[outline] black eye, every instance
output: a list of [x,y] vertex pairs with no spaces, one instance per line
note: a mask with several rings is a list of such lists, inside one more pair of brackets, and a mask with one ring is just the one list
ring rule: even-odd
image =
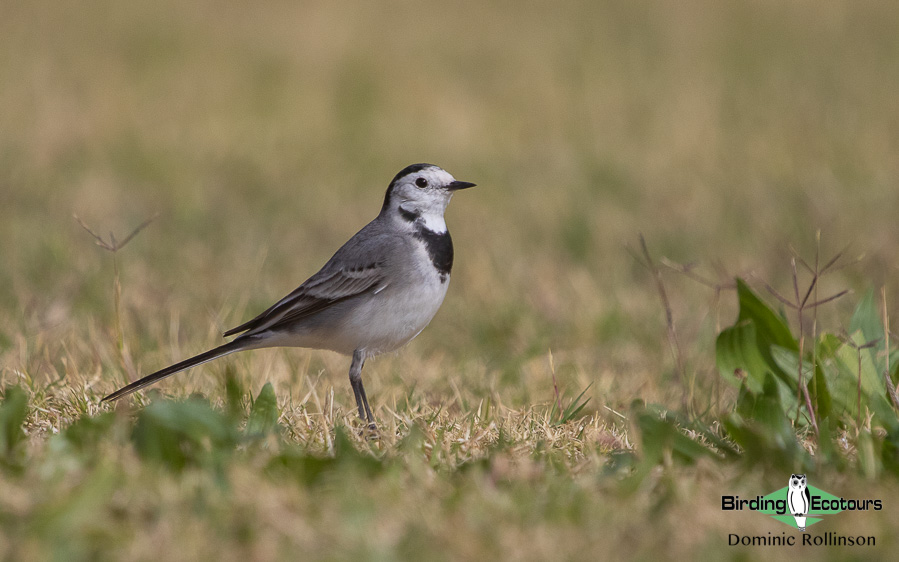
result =
[[428,182],[425,178],[421,177],[418,177],[415,182],[416,186],[420,188],[424,188],[428,186]]

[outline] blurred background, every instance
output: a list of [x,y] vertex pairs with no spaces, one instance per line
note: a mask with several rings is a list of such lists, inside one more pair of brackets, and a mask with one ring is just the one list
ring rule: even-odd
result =
[[[866,259],[829,280],[829,287],[861,290],[883,285],[895,296],[899,195],[899,7],[896,3],[727,1],[366,3],[197,1],[148,3],[92,0],[79,2],[2,2],[0,28],[0,359],[5,379],[80,374],[99,396],[126,379],[114,357],[113,261],[72,218],[74,213],[104,237],[111,230],[119,239],[157,212],[159,217],[116,256],[122,291],[122,330],[137,376],[220,342],[220,332],[256,314],[315,272],[340,245],[378,212],[388,182],[403,166],[420,161],[437,164],[479,188],[457,195],[446,216],[456,244],[456,266],[446,303],[430,327],[404,352],[367,365],[371,401],[385,403],[414,385],[438,403],[462,388],[473,397],[492,395],[512,408],[552,399],[546,352],[552,349],[562,384],[580,388],[594,382],[592,406],[620,407],[635,398],[676,404],[662,308],[650,273],[634,258],[641,232],[654,256],[704,264],[706,276],[753,273],[788,293],[790,246],[811,262],[820,228],[822,259],[846,247]],[[715,324],[733,317],[733,295],[723,294],[719,312],[710,289],[669,273],[669,297],[690,361],[712,381]],[[325,353],[268,351],[237,360],[255,389],[273,379],[279,394],[306,392],[295,384],[298,365],[327,371],[339,405],[352,410],[343,359]],[[166,393],[213,388],[223,367],[212,365],[165,383]],[[856,298],[834,306],[842,319]]]

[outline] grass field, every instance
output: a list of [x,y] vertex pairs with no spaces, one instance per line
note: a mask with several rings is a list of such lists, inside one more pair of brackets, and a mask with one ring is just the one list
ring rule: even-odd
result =
[[[877,368],[896,374],[880,336],[866,353],[865,409],[859,421],[849,358],[878,324],[882,289],[889,316],[899,311],[899,103],[899,5],[885,2],[499,2],[347,4],[331,2],[4,2],[0,20],[0,559],[332,560],[831,559],[888,559],[899,545],[899,427]],[[390,177],[413,162],[432,162],[479,187],[456,196],[446,216],[457,249],[452,285],[434,322],[404,350],[368,362],[363,376],[380,428],[378,437],[360,435],[344,356],[309,350],[269,350],[240,354],[185,372],[111,408],[98,400],[124,383],[222,342],[221,333],[256,314],[315,272],[345,240],[377,213]],[[881,498],[884,510],[830,515],[809,534],[874,535],[876,547],[729,547],[729,535],[800,535],[765,515],[720,510],[722,494],[753,498],[781,488],[798,471],[808,472],[810,484],[844,498]],[[747,367],[742,393],[720,340],[782,312],[802,352],[759,359],[781,384]],[[819,248],[821,264],[842,250],[841,267],[815,284],[821,298],[848,289],[850,293],[806,313],[802,323],[764,287],[793,296],[792,252],[811,265]],[[820,361],[828,391],[810,387],[821,428],[816,436],[806,407],[795,417],[796,358],[813,361],[843,359],[844,371]],[[774,310],[738,325],[737,275]],[[114,255],[98,246],[73,215],[106,239],[120,240],[149,217],[158,217]],[[665,290],[680,352],[674,352],[656,280],[640,249],[641,233]],[[692,263],[720,292],[665,265]],[[799,263],[798,280],[804,288],[812,279]]]

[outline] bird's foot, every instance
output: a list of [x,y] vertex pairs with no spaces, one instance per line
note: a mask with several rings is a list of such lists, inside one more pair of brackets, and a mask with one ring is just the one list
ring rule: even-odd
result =
[[373,422],[367,422],[359,431],[359,436],[372,440],[379,440],[380,436],[377,425]]

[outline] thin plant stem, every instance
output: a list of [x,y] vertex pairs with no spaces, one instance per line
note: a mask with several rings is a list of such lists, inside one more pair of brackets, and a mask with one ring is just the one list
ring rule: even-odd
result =
[[114,278],[113,290],[114,306],[114,321],[116,344],[121,365],[134,379],[135,375],[132,362],[125,341],[123,327],[121,302],[122,298],[122,290],[117,255],[134,237],[153,222],[158,216],[158,212],[143,222],[137,227],[120,242],[116,240],[114,233],[110,232],[108,241],[96,233],[83,221],[76,215],[72,215],[76,222],[93,237],[96,244],[113,255]]
[[678,339],[674,322],[672,309],[658,268],[653,261],[642,233],[639,238],[645,264],[650,270],[655,281],[657,290],[664,309],[666,318],[667,336],[669,347],[675,361],[677,382],[682,387],[682,406],[686,412],[689,408],[690,400],[688,396],[688,390],[684,385],[686,378],[686,368],[685,363]]
[[890,375],[889,337],[890,332],[889,325],[889,319],[887,313],[887,308],[885,287],[881,287],[882,309],[882,316],[884,331],[884,349],[886,365],[884,376],[885,384],[892,403],[894,408],[899,410],[899,397]]
[[548,357],[549,363],[553,384],[555,396],[557,403],[558,413],[560,420],[563,413],[561,399],[559,391],[555,374],[554,361],[553,356],[551,350],[548,350]]

